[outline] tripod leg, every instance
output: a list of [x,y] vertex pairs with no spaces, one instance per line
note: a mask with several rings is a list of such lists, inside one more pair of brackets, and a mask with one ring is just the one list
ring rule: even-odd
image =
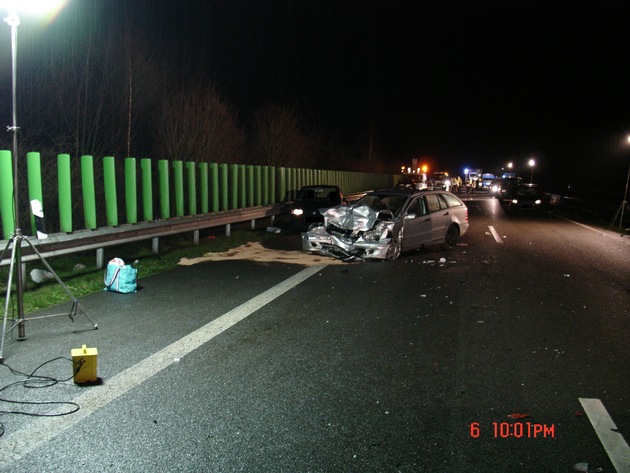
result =
[[[72,321],[74,321],[73,316],[79,309],[79,302],[66,285],[62,281],[46,260],[37,249],[30,241],[31,240],[26,239],[28,244],[44,265],[47,269],[53,276],[59,285],[63,288],[66,293],[71,299],[73,303],[72,309],[69,315]],[[98,329],[97,324],[95,324],[83,310],[79,310],[87,319],[93,327],[94,329]]]
[[[14,263],[15,265],[16,247],[14,243],[10,265],[9,272],[5,302],[2,331],[2,337],[0,341],[0,363],[4,363],[3,353],[8,315],[11,293],[11,289],[13,277]],[[10,244],[15,241],[13,237],[12,237],[7,244],[2,254],[3,255],[5,254]]]

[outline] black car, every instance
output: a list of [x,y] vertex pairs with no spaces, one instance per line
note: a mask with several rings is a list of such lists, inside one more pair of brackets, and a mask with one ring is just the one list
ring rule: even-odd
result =
[[544,194],[537,184],[524,184],[522,183],[515,187],[509,199],[503,201],[503,203],[506,208],[512,210],[538,210],[542,209],[544,201]]
[[519,177],[509,177],[501,179],[498,190],[497,194],[497,198],[501,200],[502,203],[506,203],[511,200],[514,193],[518,187],[522,183],[522,179]]
[[310,225],[314,223],[323,223],[324,219],[321,211],[335,206],[342,205],[344,201],[342,194],[339,187],[331,185],[311,185],[300,188],[294,201],[288,205],[290,226],[293,231],[298,231],[307,230]]

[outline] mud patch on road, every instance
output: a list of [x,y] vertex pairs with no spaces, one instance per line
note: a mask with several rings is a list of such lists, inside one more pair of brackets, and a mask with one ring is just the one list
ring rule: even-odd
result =
[[282,263],[295,264],[307,266],[322,265],[333,265],[337,264],[344,265],[350,264],[334,258],[315,255],[300,251],[276,249],[265,248],[263,245],[257,242],[245,244],[236,248],[220,253],[208,253],[203,256],[195,258],[182,258],[179,262],[180,265],[191,265],[211,261],[240,260],[250,260],[262,263]]

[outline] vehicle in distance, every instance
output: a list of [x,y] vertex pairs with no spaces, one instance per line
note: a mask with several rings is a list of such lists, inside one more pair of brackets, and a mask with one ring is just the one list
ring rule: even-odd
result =
[[420,248],[426,245],[441,244],[449,248],[455,247],[461,235],[465,234],[468,228],[468,209],[460,199],[451,193],[441,190],[427,190],[417,191],[405,189],[371,191],[351,205],[332,207],[323,213],[325,223],[312,225],[307,231],[302,233],[302,249],[305,251],[334,257],[347,261],[358,259],[397,259],[401,252]]
[[509,200],[504,201],[505,207],[511,210],[538,210],[542,209],[544,198],[544,194],[538,186],[537,184],[520,183],[514,190]]
[[450,191],[451,185],[451,181],[447,172],[434,172],[431,180],[433,189],[439,189],[443,190]]
[[310,185],[300,188],[296,196],[295,200],[288,205],[289,217],[289,223],[292,230],[296,231],[305,230],[312,224],[318,222],[324,222],[324,218],[321,211],[331,207],[343,204],[343,196],[338,186],[330,185]]

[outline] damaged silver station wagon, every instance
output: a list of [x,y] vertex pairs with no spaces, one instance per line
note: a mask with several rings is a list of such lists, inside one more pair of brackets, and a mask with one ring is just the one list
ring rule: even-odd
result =
[[324,223],[312,224],[307,231],[301,234],[303,251],[330,256],[347,261],[358,259],[397,259],[401,252],[420,248],[432,244],[442,244],[448,248],[455,247],[459,239],[468,229],[468,209],[460,199],[451,193],[441,190],[420,190],[395,189],[370,192],[351,205],[334,207],[323,211]]

